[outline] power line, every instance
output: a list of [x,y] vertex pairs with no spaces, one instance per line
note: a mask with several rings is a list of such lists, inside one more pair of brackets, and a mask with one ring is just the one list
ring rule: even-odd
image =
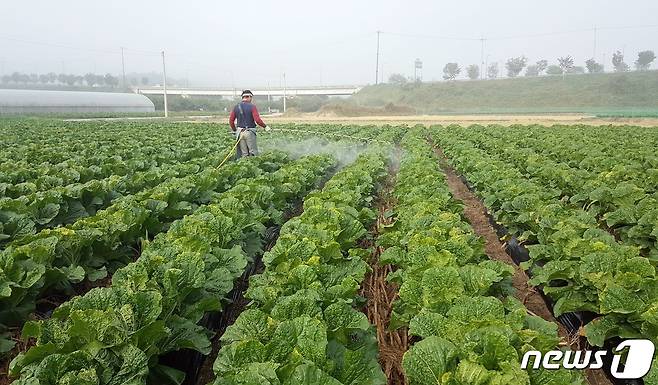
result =
[[[480,41],[484,38],[487,40],[506,40],[553,36],[568,34],[610,30],[639,29],[647,29],[658,28],[658,24],[652,25],[618,26],[600,27],[596,27],[529,34],[509,35],[510,36],[476,37],[439,35],[423,34],[414,34],[391,31],[378,31],[383,34],[402,37],[443,40],[466,41]],[[22,43],[54,47],[74,50],[118,55],[121,54],[121,50],[91,48],[58,43],[19,38],[14,36],[0,35],[0,39]],[[317,40],[313,40],[296,45],[296,47],[310,45],[319,48],[352,42],[360,37],[371,36],[371,32],[367,32],[359,35],[350,35],[342,39],[324,43],[318,44]],[[162,51],[153,51],[124,47],[125,50],[135,54],[160,56]],[[168,56],[192,56],[184,53],[168,53]],[[283,51],[278,49],[273,51],[265,50],[260,51],[267,53],[275,53]]]
[[495,37],[490,38],[489,40],[501,40],[522,39],[538,37],[544,37],[562,35],[576,33],[596,32],[600,31],[609,30],[636,29],[643,29],[658,28],[658,25],[638,25],[636,26],[625,26],[599,27],[597,26],[589,28],[578,29],[548,32],[532,34],[507,36]]
[[586,29],[579,29],[559,31],[548,32],[532,34],[521,35],[503,36],[489,38],[489,40],[503,40],[522,39],[553,36],[569,34],[576,33],[588,32],[593,30],[591,27]]
[[160,52],[156,51],[147,51],[124,47],[118,50],[103,49],[75,46],[64,44],[33,40],[13,37],[13,36],[0,35],[0,39],[10,41],[26,44],[45,46],[80,51],[117,55],[121,55],[123,50],[136,54],[160,56]]
[[341,39],[322,42],[318,42],[317,39],[298,43],[289,48],[261,49],[258,51],[262,54],[270,53],[273,54],[289,54],[295,50],[295,49],[304,48],[304,51],[315,50],[320,50],[325,51],[329,47],[341,46],[351,44],[360,43],[361,40],[372,37],[372,30],[371,32],[350,35]]
[[609,27],[597,28],[600,30],[609,30],[628,29],[643,29],[658,28],[658,25],[639,25],[635,26],[625,26]]
[[[392,31],[377,31],[378,45],[376,72],[376,84],[379,80],[380,63],[379,40],[380,34],[404,38],[481,42],[480,63],[482,67],[486,41],[491,41],[538,38],[580,33],[594,33],[594,39],[593,54],[596,55],[601,40],[599,34],[603,31],[638,29],[649,29],[658,28],[658,24],[654,25],[614,26],[603,27],[599,26],[576,29],[522,34],[516,35],[487,37],[483,35],[479,37],[421,34],[408,33]],[[85,52],[121,56],[122,62],[122,72],[125,73],[124,52],[131,55],[160,56],[162,52],[123,47],[119,49],[110,49],[87,47],[21,38],[16,36],[0,35],[0,40],[11,41],[26,44],[38,45]],[[362,38],[372,38],[372,31],[360,34],[353,34],[330,41],[320,42],[313,40],[300,42],[287,49],[261,49],[259,53],[290,53],[303,47],[303,51],[319,49],[326,51],[328,47],[339,45],[354,43]],[[194,54],[177,53],[166,51],[170,61],[172,57],[192,64],[193,66],[215,70],[216,66],[209,64],[217,60],[212,58],[199,56]],[[66,61],[83,61],[69,58]],[[487,68],[482,68],[482,73]]]
[[379,31],[383,34],[391,35],[395,36],[415,38],[429,39],[446,40],[450,40],[473,41],[479,41],[481,38],[464,37],[448,36],[434,35],[416,34],[412,34],[396,32],[384,31]]
[[22,43],[60,48],[75,50],[93,52],[97,53],[112,54],[119,54],[121,51],[105,50],[98,49],[92,48],[86,48],[66,45],[62,44],[30,40],[24,39],[7,36],[0,35],[0,39]]
[[658,25],[638,25],[634,26],[620,26],[598,27],[545,32],[530,34],[524,34],[504,36],[482,37],[449,36],[445,35],[414,34],[386,31],[381,31],[381,33],[389,35],[404,37],[442,40],[465,41],[480,41],[484,38],[486,40],[500,40],[523,39],[541,37],[555,36],[576,33],[581,33],[598,31],[611,30],[636,29],[645,29],[658,28]]
[[161,51],[152,51],[123,47],[123,49],[137,55],[154,56],[159,56],[161,55]]
[[[102,49],[69,45],[65,44],[19,38],[12,36],[0,35],[0,39],[10,41],[21,43],[52,47],[73,50],[107,54],[116,55],[121,55],[123,50],[127,53],[150,56],[161,56],[161,51],[154,51],[132,48],[123,46],[123,48],[115,50],[111,49]],[[265,49],[260,50],[261,53],[289,53],[292,49],[301,47],[323,49],[330,46],[341,45],[348,43],[353,43],[355,40],[370,36],[370,32],[366,33],[346,36],[341,39],[318,44],[317,40],[310,40],[299,43],[289,49],[275,49],[271,50]],[[167,56],[183,56],[189,58],[193,58],[196,56],[181,52],[167,52]]]

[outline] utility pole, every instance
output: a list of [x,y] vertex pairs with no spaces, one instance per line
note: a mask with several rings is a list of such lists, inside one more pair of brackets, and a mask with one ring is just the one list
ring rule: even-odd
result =
[[481,40],[481,56],[480,75],[480,79],[483,79],[483,75],[485,70],[484,67],[485,65],[484,54],[485,38],[483,37],[479,40]]
[[268,112],[271,112],[271,90],[270,83],[268,80],[268,86],[267,84],[268,90]]
[[283,111],[285,114],[286,110],[286,102],[287,94],[286,79],[286,75],[284,71],[283,76]]
[[592,59],[596,60],[597,42],[597,26],[594,26],[594,40],[593,55]]
[[386,76],[384,76],[384,64],[387,64],[383,62],[382,63],[382,83],[387,83],[383,80],[386,79]]
[[165,52],[163,51],[160,53],[162,54],[163,72],[163,81],[164,95],[163,93],[164,99],[164,108],[165,118],[168,118],[168,113],[167,92],[167,86],[166,73],[165,56]]
[[123,81],[122,85],[125,90],[126,87],[126,79],[125,68],[124,51],[124,47],[121,47],[121,51],[122,67],[122,81]]
[[381,31],[377,31],[377,41],[376,60],[376,80],[375,84],[377,85],[379,80],[379,65],[380,45],[380,35]]

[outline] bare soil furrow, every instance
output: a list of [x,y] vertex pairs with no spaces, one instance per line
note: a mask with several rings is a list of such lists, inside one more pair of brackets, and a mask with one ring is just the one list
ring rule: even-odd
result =
[[[372,252],[370,263],[372,270],[366,278],[362,286],[361,295],[365,297],[367,301],[363,310],[372,324],[376,327],[376,334],[380,353],[379,362],[388,380],[389,385],[406,385],[402,367],[402,358],[409,346],[406,327],[391,332],[388,328],[393,302],[397,297],[398,287],[386,280],[387,275],[394,270],[391,265],[379,265],[379,257],[384,250],[371,242]],[[393,220],[387,216],[387,211],[396,205],[392,195],[392,191],[397,171],[397,162],[389,169],[389,175],[377,201],[375,206],[378,210],[378,218],[371,231],[372,239],[376,240],[381,230]]]
[[[446,158],[440,148],[436,148],[435,152],[440,157],[440,165],[446,176],[446,180],[453,197],[464,204],[464,215],[477,235],[484,239],[485,245],[485,252],[492,259],[504,262],[514,267],[513,285],[516,290],[515,296],[523,303],[530,314],[535,315],[558,325],[558,333],[565,345],[569,345],[573,349],[586,349],[579,335],[570,335],[564,326],[556,320],[540,293],[528,283],[529,278],[523,269],[519,267],[505,250],[505,245],[498,237],[487,216],[488,211],[481,200],[470,190],[457,173],[447,162]],[[613,385],[602,370],[588,370],[586,372],[586,379],[590,385]]]

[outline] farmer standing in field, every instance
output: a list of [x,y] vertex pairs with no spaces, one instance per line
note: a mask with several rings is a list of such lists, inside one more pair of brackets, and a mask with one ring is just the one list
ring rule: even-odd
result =
[[[257,125],[264,128],[268,132],[270,129],[262,120],[255,105],[251,103],[254,94],[249,90],[244,90],[241,95],[242,101],[236,105],[230,113],[229,122],[232,131],[237,133],[239,140],[238,157],[245,156],[253,156],[258,155],[256,136]],[[235,121],[237,118],[237,129]]]

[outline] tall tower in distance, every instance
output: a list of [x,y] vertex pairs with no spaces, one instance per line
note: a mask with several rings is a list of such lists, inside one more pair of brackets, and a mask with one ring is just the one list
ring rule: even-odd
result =
[[422,70],[423,66],[422,61],[418,58],[417,57],[414,63],[414,81],[417,82],[422,82]]

